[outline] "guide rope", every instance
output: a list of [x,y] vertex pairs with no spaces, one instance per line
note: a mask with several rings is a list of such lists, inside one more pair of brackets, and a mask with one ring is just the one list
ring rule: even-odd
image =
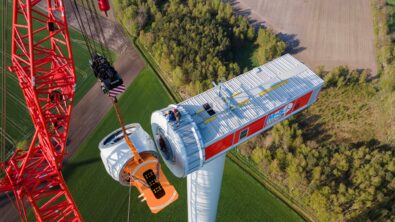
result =
[[131,186],[132,188],[131,184],[129,187],[129,191],[128,204],[128,209],[127,218],[127,222],[131,221],[130,220],[130,216],[131,202]]

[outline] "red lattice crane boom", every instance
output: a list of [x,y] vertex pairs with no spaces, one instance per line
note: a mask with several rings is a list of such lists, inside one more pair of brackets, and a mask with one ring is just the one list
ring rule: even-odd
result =
[[[10,159],[1,166],[7,175],[0,181],[0,192],[13,191],[19,212],[23,220],[27,220],[27,206],[31,207],[38,221],[82,221],[81,216],[76,206],[61,174],[62,162],[64,157],[75,86],[75,73],[69,36],[63,0],[14,0],[13,5],[12,50],[12,65],[9,70],[16,73],[35,128],[35,132],[28,151],[17,150]],[[42,2],[46,2],[48,10],[45,14],[33,7]]]

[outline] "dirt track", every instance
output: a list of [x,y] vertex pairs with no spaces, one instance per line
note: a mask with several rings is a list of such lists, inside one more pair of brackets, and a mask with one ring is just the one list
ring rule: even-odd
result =
[[242,14],[250,15],[251,19],[258,23],[269,27],[278,32],[283,39],[290,43],[291,47],[289,51],[313,69],[319,65],[325,65],[326,69],[342,64],[346,64],[353,68],[370,68],[375,75],[377,71],[375,60],[374,38],[372,17],[370,7],[370,1],[366,0],[277,0],[237,0],[232,1]]
[[[72,114],[69,132],[68,143],[67,147],[68,153],[67,158],[69,158],[78,148],[89,134],[96,126],[106,113],[111,109],[112,105],[110,99],[102,93],[97,83],[87,93],[74,107]],[[144,61],[136,51],[123,31],[122,27],[114,22],[116,20],[101,17],[101,23],[107,40],[111,40],[110,48],[117,53],[118,57],[114,64],[115,67],[122,77],[126,85],[129,86],[132,81],[142,69],[144,66]],[[0,222],[11,222],[20,220],[19,214],[2,193],[0,196]],[[64,1],[66,5],[67,16],[69,25],[77,29],[79,28],[70,8],[70,1]],[[46,8],[45,4],[39,6]]]

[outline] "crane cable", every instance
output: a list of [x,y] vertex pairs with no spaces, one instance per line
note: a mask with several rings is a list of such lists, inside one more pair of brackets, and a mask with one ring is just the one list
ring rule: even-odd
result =
[[107,42],[106,39],[102,25],[100,23],[100,19],[97,10],[93,1],[95,0],[87,0],[90,13],[92,14],[92,10],[94,13],[94,20],[93,18],[94,24],[98,23],[97,24],[97,26],[95,25],[95,29],[99,34],[99,41],[101,48],[102,53],[108,60],[112,65],[112,60],[110,52],[108,48]]
[[[86,1],[81,1],[83,9],[86,19],[88,19],[86,7],[87,4],[90,15],[92,21],[95,29],[99,35],[99,41],[102,51],[103,55],[105,55],[104,47],[101,40],[106,44],[106,42],[103,30],[101,27],[98,14],[96,8],[94,7],[93,0],[84,0]],[[120,109],[118,105],[118,101],[115,96],[112,100],[113,105],[120,125],[126,142],[134,156],[134,161],[139,164],[143,162],[143,160],[133,143],[128,136]],[[76,17],[81,30],[87,35],[82,20],[78,5],[76,0],[74,0],[74,6],[73,10]],[[92,30],[88,21],[88,29],[92,38],[93,36]],[[89,38],[84,38],[88,46],[90,45],[88,39]],[[94,11],[95,15],[91,12]],[[93,56],[91,53],[91,59]],[[97,52],[96,50],[93,54]]]
[[[107,43],[102,26],[100,23],[100,19],[95,6],[93,0],[83,0],[79,1],[82,7],[81,11],[78,5],[77,0],[74,0],[72,5],[73,13],[76,18],[82,34],[83,34],[84,40],[87,46],[91,59],[97,54],[101,54],[107,58],[112,62],[112,58],[107,46]],[[97,44],[94,39],[97,36]],[[86,21],[82,18],[84,17]]]
[[[80,1],[82,4],[82,10],[85,17],[89,32],[89,36],[92,42],[90,43],[92,44],[95,52],[93,53],[96,54],[98,52],[97,47],[93,39],[94,39],[94,31],[98,31],[96,30],[92,30],[91,24],[88,18],[92,16],[88,16],[88,15],[84,1]],[[80,19],[83,25],[81,14],[79,12],[79,7],[77,1],[77,0],[74,0],[74,3],[78,13],[78,16],[80,16]]]
[[[92,12],[93,9],[90,6],[89,1],[84,0],[82,1],[81,1],[84,11],[85,15],[87,18],[88,20],[88,14],[89,14],[90,19],[93,24],[93,29],[95,33],[91,33],[91,38],[94,39],[94,35],[98,35],[97,34],[99,31],[95,18]],[[104,51],[103,46],[101,43],[101,35],[99,35],[97,39],[99,44],[101,54]],[[88,13],[86,12],[88,11]]]
[[1,135],[0,150],[1,148],[0,155],[0,162],[5,161],[6,147],[6,114],[7,109],[6,105],[7,97],[7,72],[6,67],[7,63],[6,62],[7,48],[6,41],[7,43],[7,38],[8,18],[8,0],[4,0],[2,5],[3,9],[2,18],[2,61],[1,65],[2,79],[1,92],[2,90],[1,100]]
[[[97,39],[99,44],[100,49],[100,53],[104,55],[105,51],[104,52],[104,47],[102,41],[101,29],[100,31],[99,27],[101,27],[99,20],[99,18],[95,16],[96,15],[92,12],[96,12],[96,9],[94,5],[91,1],[87,0],[85,0],[86,5],[85,7],[84,1],[82,1],[83,7],[88,9],[89,14],[92,22],[93,24],[94,30],[96,34]],[[93,36],[92,37],[93,39]]]
[[[95,49],[93,49],[94,45],[92,47],[92,44],[89,39],[86,28],[82,19],[76,0],[74,0],[72,4],[71,3],[71,7],[73,11],[74,16],[75,16],[82,35],[86,46],[90,55],[91,58],[93,58]],[[89,22],[88,21],[87,26],[89,26]],[[90,30],[90,27],[89,28]]]
[[[86,19],[88,19],[88,17],[85,9],[87,4],[90,15],[90,17],[93,23],[95,31],[98,33],[98,38],[100,46],[101,52],[108,59],[110,63],[112,63],[112,59],[108,49],[106,40],[99,18],[97,11],[93,4],[92,0],[81,1],[84,9],[83,9]],[[144,161],[143,160],[133,143],[128,136],[122,115],[121,114],[120,109],[118,105],[118,101],[115,96],[112,101],[116,114],[117,118],[122,130],[124,138],[126,142],[134,156],[133,160],[139,164]],[[90,42],[88,41],[87,34],[86,30],[82,21],[81,14],[79,10],[78,6],[75,0],[74,1],[74,6],[73,8],[74,14],[77,19],[80,29],[83,33],[85,42],[86,42],[88,48],[90,46]],[[129,222],[130,218],[131,200],[131,183],[129,186],[128,208],[127,221]],[[92,39],[94,37],[90,26],[88,21],[88,29],[90,33]],[[91,52],[91,58],[93,58],[93,54],[98,52],[95,47],[95,52]],[[157,175],[159,171],[157,168]],[[92,10],[94,13],[93,15]]]

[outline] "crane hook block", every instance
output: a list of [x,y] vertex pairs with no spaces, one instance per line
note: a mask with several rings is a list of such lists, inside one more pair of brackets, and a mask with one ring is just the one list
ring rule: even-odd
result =
[[105,94],[107,94],[113,90],[123,85],[123,81],[119,74],[118,73],[105,57],[99,54],[95,54],[89,62],[92,69],[96,78],[101,82],[101,86],[102,90]]
[[98,0],[98,4],[100,11],[106,12],[105,13],[107,16],[107,12],[110,8],[110,5],[108,0]]

